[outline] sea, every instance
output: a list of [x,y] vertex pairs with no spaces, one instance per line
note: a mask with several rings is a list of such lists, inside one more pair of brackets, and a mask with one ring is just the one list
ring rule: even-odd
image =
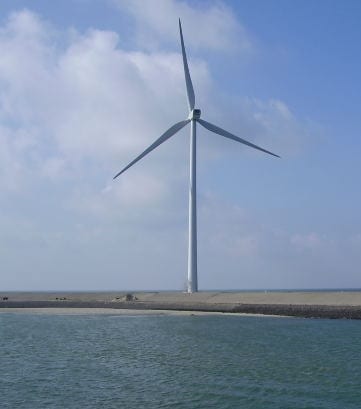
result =
[[185,314],[172,315],[154,314],[134,314],[130,311],[126,314],[49,314],[0,312],[0,408],[20,409],[63,408],[222,408],[302,409],[320,408],[361,409],[361,321],[256,316]]

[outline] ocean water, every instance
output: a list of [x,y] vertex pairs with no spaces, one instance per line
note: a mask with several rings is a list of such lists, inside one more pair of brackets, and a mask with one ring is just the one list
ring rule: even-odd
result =
[[200,316],[170,315],[76,315],[13,313],[0,313],[0,408],[7,408],[191,408],[291,408],[361,409],[361,321],[340,320],[204,315]]

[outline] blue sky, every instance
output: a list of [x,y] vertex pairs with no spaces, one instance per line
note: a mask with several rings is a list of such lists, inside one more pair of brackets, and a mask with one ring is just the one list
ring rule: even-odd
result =
[[9,290],[183,289],[186,280],[187,224],[188,132],[183,131],[113,183],[112,176],[172,124],[188,115],[176,19],[181,16],[197,102],[204,118],[283,156],[280,161],[200,130],[198,155],[199,241],[199,281],[201,289],[294,288],[361,288],[361,198],[359,184],[361,144],[360,85],[361,2],[355,1],[220,1],[184,2],[172,0],[146,1],[110,0],[70,0],[66,2],[3,0],[0,4],[0,141],[0,190],[0,248],[2,288]]

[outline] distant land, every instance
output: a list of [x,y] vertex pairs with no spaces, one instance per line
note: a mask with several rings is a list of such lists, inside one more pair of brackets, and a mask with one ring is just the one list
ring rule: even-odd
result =
[[144,310],[195,311],[230,313],[239,313],[316,318],[332,318],[361,319],[361,290],[313,290],[303,291],[285,290],[281,291],[205,291],[190,294],[179,292],[162,291],[158,292],[120,292],[4,292],[0,292],[0,312],[8,311],[12,308],[88,308]]

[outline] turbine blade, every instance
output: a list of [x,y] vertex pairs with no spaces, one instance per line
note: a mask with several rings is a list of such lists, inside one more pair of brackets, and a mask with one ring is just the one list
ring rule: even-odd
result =
[[184,69],[185,78],[187,91],[188,103],[189,109],[191,112],[194,108],[195,104],[195,96],[193,87],[192,83],[188,66],[186,54],[183,37],[182,30],[181,21],[179,18],[179,25],[181,44]]
[[236,136],[212,124],[208,122],[201,119],[197,119],[197,123],[198,121],[202,126],[211,131],[215,133],[225,137],[241,143],[261,151],[276,157],[280,158],[280,156],[275,154],[256,145]]
[[124,168],[113,177],[114,180],[116,178],[120,175],[145,156],[153,150],[171,137],[181,129],[187,124],[191,121],[189,119],[177,123],[175,124],[165,132],[152,144],[144,151]]

